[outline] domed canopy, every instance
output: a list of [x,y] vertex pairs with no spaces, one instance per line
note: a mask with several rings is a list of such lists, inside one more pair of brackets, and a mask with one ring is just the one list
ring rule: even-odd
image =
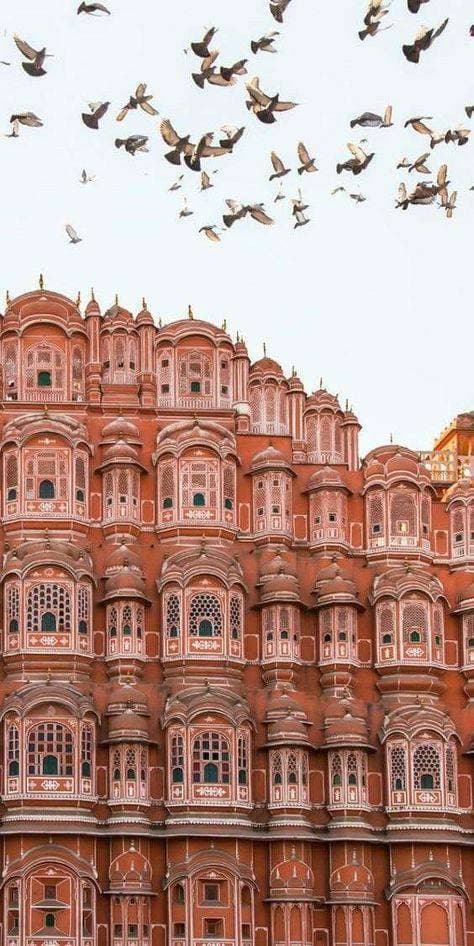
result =
[[334,604],[348,604],[363,610],[363,607],[359,601],[357,587],[355,582],[349,574],[341,569],[337,563],[333,562],[332,564],[320,570],[317,576],[313,592],[317,597],[317,602],[315,606],[317,608]]
[[254,376],[271,377],[284,379],[284,374],[282,368],[275,360],[265,356],[251,365],[249,375],[251,380]]
[[23,329],[32,324],[39,324],[52,323],[68,331],[72,329],[80,331],[85,335],[86,329],[77,304],[67,297],[61,294],[40,288],[36,290],[23,294],[10,301],[6,310],[3,322],[3,329],[19,326]]
[[106,574],[109,575],[121,570],[129,568],[133,571],[137,571],[141,576],[142,572],[142,565],[139,553],[136,549],[132,548],[124,543],[113,546],[111,551],[106,556]]
[[282,746],[294,746],[298,745],[311,746],[308,738],[306,725],[300,720],[294,717],[290,716],[288,718],[276,720],[268,725],[267,740],[267,747]]
[[342,413],[339,401],[337,396],[330,394],[325,388],[320,388],[307,397],[305,407],[305,411],[314,410],[329,410]]
[[251,467],[252,472],[268,469],[283,469],[295,475],[292,470],[291,465],[281,452],[271,444],[253,456]]
[[328,489],[341,490],[350,493],[351,491],[345,484],[337,470],[328,466],[324,467],[312,474],[308,482],[305,492],[313,492],[322,489]]
[[474,611],[474,581],[472,581],[458,594],[457,598],[458,606],[453,611],[454,614]]
[[8,551],[3,568],[2,579],[10,572],[24,574],[32,569],[52,564],[71,572],[77,579],[84,575],[92,577],[92,563],[89,553],[81,547],[65,541],[50,537],[46,529],[40,537],[25,541]]
[[102,444],[110,443],[114,443],[118,440],[124,440],[130,443],[141,444],[139,429],[137,425],[130,419],[123,416],[119,415],[107,423],[102,430]]
[[436,601],[440,598],[446,599],[443,586],[439,578],[427,571],[410,563],[379,573],[374,579],[370,599],[372,604],[383,597],[390,597],[398,599],[408,592],[421,592],[430,597],[432,601]]
[[132,465],[138,467],[145,472],[145,468],[139,461],[137,451],[132,445],[123,440],[118,440],[104,451],[104,458],[102,463],[98,469],[101,470],[110,466],[123,465],[128,466]]
[[145,583],[143,578],[129,567],[125,567],[111,576],[105,579],[105,594],[103,600],[104,602],[120,598],[140,598],[146,605],[150,603],[145,594]]
[[104,325],[110,325],[110,323],[117,323],[128,324],[133,323],[133,317],[132,313],[121,306],[117,303],[116,303],[104,313]]
[[474,482],[470,477],[465,479],[459,480],[450,487],[445,494],[446,506],[447,509],[456,502],[466,504],[474,502]]
[[432,486],[429,472],[419,459],[417,454],[407,448],[396,445],[390,445],[377,448],[367,455],[364,464],[364,475],[367,486],[377,482],[388,485],[395,482],[410,482],[420,487]]
[[285,555],[278,553],[271,559],[262,561],[259,578],[256,587],[260,589],[260,605],[276,602],[301,603],[299,585],[296,573]]
[[145,300],[143,300],[143,306],[141,310],[138,314],[136,318],[136,324],[138,325],[149,324],[154,326],[154,322],[153,318],[146,305]]
[[221,424],[195,416],[166,425],[157,435],[157,449],[155,455],[155,459],[168,452],[179,456],[187,447],[198,446],[202,448],[210,447],[215,450],[224,458],[230,453],[236,455],[236,441],[233,433]]

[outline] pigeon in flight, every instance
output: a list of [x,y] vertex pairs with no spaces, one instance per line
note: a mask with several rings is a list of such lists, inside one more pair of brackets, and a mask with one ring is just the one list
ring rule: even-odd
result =
[[28,127],[43,127],[43,122],[32,112],[26,112],[11,115],[10,119],[10,123],[20,122],[19,123]]
[[268,95],[261,90],[259,84],[259,78],[255,76],[246,86],[251,99],[246,102],[248,110],[252,111],[261,122],[267,124],[273,123],[276,121],[274,113],[293,109],[298,104],[288,101],[280,101],[278,93],[272,96]]
[[355,175],[360,174],[368,165],[374,156],[374,153],[366,154],[360,146],[348,142],[347,146],[353,157],[342,163],[338,163],[336,166],[336,170],[339,175],[344,170],[350,171]]
[[289,173],[291,169],[285,167],[285,165],[274,151],[272,151],[270,156],[272,165],[274,170],[272,174],[268,177],[270,181],[284,176]]
[[110,102],[99,103],[90,103],[89,106],[92,114],[82,113],[82,120],[87,127],[91,129],[97,130],[99,126],[99,122],[103,117],[107,111],[110,104]]
[[276,53],[277,51],[274,47],[275,37],[280,35],[278,31],[274,31],[260,37],[258,40],[252,40],[250,44],[252,53],[257,54],[259,51],[271,53]]
[[370,112],[365,112],[350,121],[351,128],[357,125],[364,127],[392,127],[393,124],[392,119],[392,106],[388,105],[383,116]]
[[305,172],[309,173],[313,173],[318,170],[315,164],[315,158],[311,158],[306,147],[303,142],[299,142],[297,149],[297,153],[301,163],[301,166],[297,169],[300,176]]
[[135,155],[137,151],[144,152],[148,152],[149,150],[146,146],[149,140],[148,136],[138,134],[134,134],[125,139],[115,138],[115,144],[116,148],[124,147],[127,152],[133,156]]
[[403,45],[402,50],[407,60],[415,64],[419,62],[421,52],[429,49],[432,45],[436,38],[440,36],[445,29],[449,18],[446,18],[437,29],[422,27],[417,34],[413,43]]
[[200,234],[202,231],[208,239],[213,242],[220,242],[220,237],[216,231],[216,225],[207,225],[200,228],[199,230]]
[[99,13],[110,14],[110,10],[105,6],[98,2],[93,2],[89,3],[85,2],[81,2],[77,10],[77,14],[85,13],[91,15]]
[[135,95],[130,97],[128,102],[121,110],[117,116],[117,121],[121,121],[125,118],[129,111],[137,109],[139,107],[148,114],[152,116],[157,116],[158,112],[153,106],[149,104],[153,96],[151,95],[146,95],[146,83],[140,83],[136,89]]
[[70,224],[66,224],[65,227],[67,233],[69,237],[69,242],[73,244],[77,244],[77,243],[81,242],[82,238],[78,236],[76,231]]
[[43,68],[45,59],[48,55],[45,47],[37,51],[25,41],[15,34],[14,39],[16,45],[20,52],[27,58],[28,62],[22,62],[23,69],[32,77],[39,77],[46,74],[46,70]]
[[195,54],[197,56],[204,59],[208,57],[210,53],[210,44],[218,28],[213,27],[206,31],[202,40],[198,42],[193,42],[190,44],[192,50]]

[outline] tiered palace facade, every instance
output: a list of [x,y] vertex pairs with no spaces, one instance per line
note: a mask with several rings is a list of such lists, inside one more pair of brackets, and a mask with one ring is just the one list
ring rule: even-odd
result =
[[296,374],[287,379],[276,362],[266,357],[251,365],[244,342],[207,322],[189,317],[158,328],[146,307],[135,317],[117,304],[103,314],[92,297],[83,316],[72,300],[41,288],[8,301],[0,326],[2,377],[1,432],[2,571],[1,576],[1,944],[18,946],[473,946],[474,869],[472,800],[474,689],[474,414],[459,415],[428,455],[389,443],[359,461],[357,417],[323,388],[308,396]]

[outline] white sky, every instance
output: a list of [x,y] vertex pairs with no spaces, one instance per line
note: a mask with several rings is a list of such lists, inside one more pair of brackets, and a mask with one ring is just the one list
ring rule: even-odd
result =
[[[458,412],[472,408],[472,308],[467,297],[472,276],[474,185],[473,140],[464,147],[441,144],[429,159],[433,172],[446,160],[460,206],[451,222],[437,206],[394,211],[394,198],[403,174],[394,167],[404,155],[415,157],[429,149],[427,139],[402,126],[406,117],[431,114],[436,130],[468,123],[463,107],[474,102],[474,40],[468,36],[474,13],[463,0],[430,0],[416,16],[408,13],[405,0],[394,0],[385,21],[394,27],[362,43],[358,39],[366,4],[357,0],[292,0],[277,39],[278,55],[250,54],[249,40],[277,28],[265,0],[173,0],[104,0],[113,12],[111,17],[76,16],[77,0],[16,0],[0,9],[0,58],[12,61],[10,68],[0,66],[0,130],[8,133],[11,112],[33,110],[45,121],[42,129],[22,129],[20,139],[0,138],[2,205],[0,288],[16,295],[36,286],[39,271],[45,272],[46,287],[87,299],[90,285],[105,310],[118,292],[121,303],[137,313],[144,295],[154,316],[167,321],[182,316],[191,302],[196,315],[220,323],[225,316],[231,333],[243,333],[253,359],[262,354],[262,340],[288,373],[294,363],[309,392],[323,379],[328,389],[351,402],[363,425],[362,449],[393,439],[414,448],[429,448],[435,435]],[[212,25],[220,27],[214,42],[225,65],[247,55],[249,77],[260,75],[262,89],[302,103],[271,126],[264,126],[245,109],[245,76],[234,88],[196,87],[189,76],[200,61],[182,50]],[[246,133],[232,155],[205,165],[219,168],[214,190],[200,193],[198,175],[186,170],[185,189],[169,194],[176,170],[166,162],[157,124],[168,116],[180,133],[197,136],[227,123],[246,124]],[[272,148],[293,168],[300,138],[317,157],[319,172],[300,181],[294,172],[284,179],[284,193],[295,197],[299,182],[310,207],[311,224],[293,232],[290,200],[272,203],[278,186],[268,183]],[[226,198],[265,202],[276,223],[267,229],[248,219],[237,223],[216,245],[197,232],[202,224],[219,223]],[[438,26],[449,10],[449,27],[416,66],[404,61],[400,44],[412,40],[421,23]],[[344,143],[366,137],[377,156],[360,178],[335,174],[335,163],[349,156]],[[47,61],[48,76],[34,79],[23,72],[12,36],[14,31],[38,49],[45,44],[55,57]],[[114,118],[139,81],[146,81],[160,116],[131,113],[120,126]],[[389,101],[393,105],[395,126],[386,130],[349,128],[350,119],[365,110],[381,112]],[[150,153],[131,156],[114,148],[114,138],[138,132],[150,135]],[[113,103],[98,132],[88,130],[79,118],[89,102],[108,99]],[[368,196],[362,206],[330,192],[340,182]],[[73,223],[84,242],[68,245],[64,223]],[[195,215],[178,222],[184,192]],[[83,167],[97,178],[84,187],[78,180]]]

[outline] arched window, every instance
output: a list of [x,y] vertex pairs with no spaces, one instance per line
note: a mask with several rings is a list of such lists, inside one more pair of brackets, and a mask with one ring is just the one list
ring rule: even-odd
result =
[[192,597],[189,608],[189,633],[194,636],[218,637],[222,637],[223,629],[223,619],[221,603],[218,597],[210,593],[198,593]]
[[9,728],[8,733],[8,775],[11,777],[15,777],[19,775],[20,769],[20,749],[19,730],[16,725],[12,724]]
[[54,483],[50,480],[42,480],[39,484],[39,498],[47,499],[51,499],[55,498],[55,488]]
[[415,789],[439,789],[441,786],[441,768],[439,747],[428,743],[423,743],[416,747],[413,757],[413,780]]
[[202,507],[200,506],[205,506],[206,502],[204,494],[200,492],[198,492],[193,494],[193,506]]
[[178,638],[180,635],[180,620],[181,614],[180,595],[173,593],[171,593],[166,596],[165,603],[165,610],[166,632],[168,637],[173,638]]
[[184,742],[183,737],[179,734],[173,734],[171,738],[171,780],[173,784],[182,784],[184,781]]
[[403,536],[414,538],[417,537],[418,532],[417,523],[417,500],[414,491],[404,491],[400,490],[393,492],[390,496],[390,516],[391,540],[398,544],[404,544]]
[[37,373],[37,383],[38,387],[52,387],[52,376],[50,371],[42,370]]
[[218,732],[204,732],[194,740],[192,756],[192,779],[194,783],[215,783],[230,784],[230,754],[228,740]]
[[398,792],[406,790],[407,775],[406,774],[406,748],[401,745],[396,745],[391,747],[390,752],[390,775],[392,791]]
[[70,633],[72,625],[72,610],[70,590],[63,585],[55,582],[35,584],[28,592],[26,602],[27,631],[37,633],[37,631]]
[[180,353],[178,357],[178,392],[180,400],[184,399],[187,405],[189,397],[199,395],[196,399],[195,403],[200,403],[202,398],[207,399],[211,397],[213,392],[212,375],[213,377],[211,358],[205,352],[195,350],[184,353]]
[[52,721],[38,724],[29,731],[27,742],[28,763],[27,767],[29,776],[51,775],[64,776],[74,776],[73,739],[72,732],[62,724]]

